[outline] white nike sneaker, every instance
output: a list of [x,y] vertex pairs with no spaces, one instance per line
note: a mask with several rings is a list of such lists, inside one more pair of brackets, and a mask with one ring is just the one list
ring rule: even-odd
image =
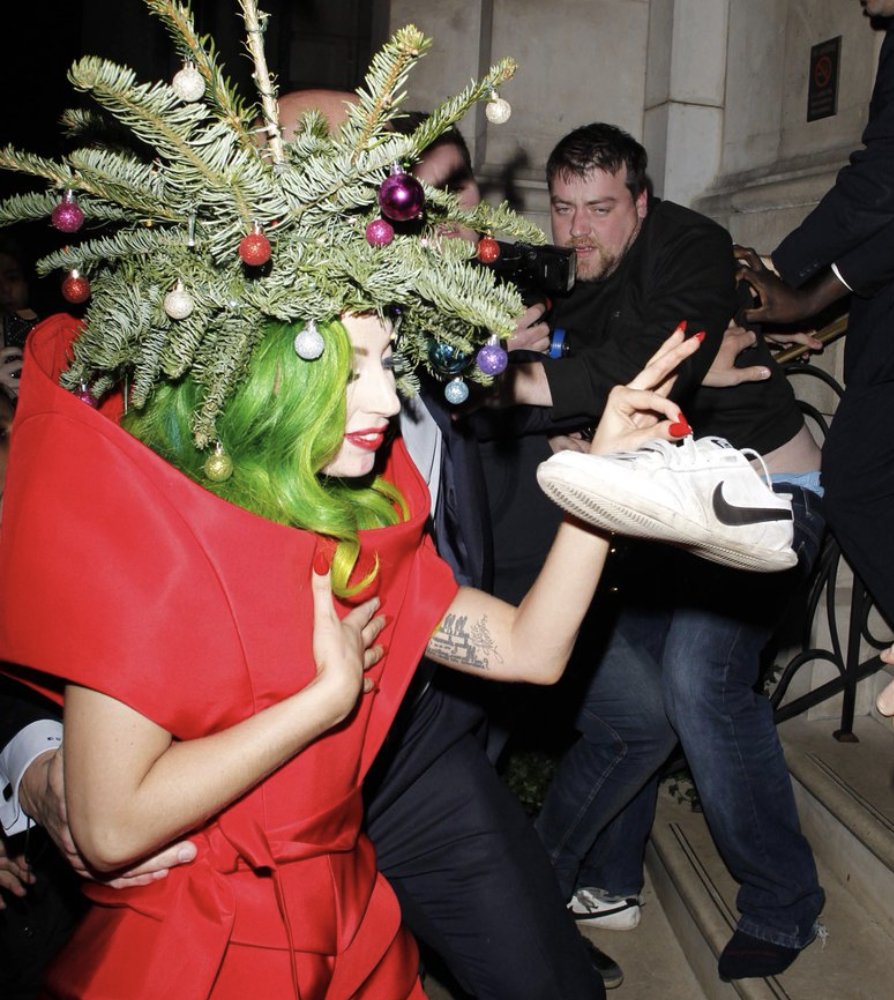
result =
[[641,899],[637,896],[627,897],[612,895],[601,889],[593,887],[584,887],[576,890],[567,907],[573,918],[579,924],[597,929],[618,930],[631,930],[636,928],[640,922],[641,914]]
[[[767,572],[788,569],[798,562],[793,548],[793,516],[789,497],[772,491],[764,462],[752,449],[738,450],[721,438],[707,437],[695,440],[688,436],[679,443],[655,440],[635,451],[596,456],[573,451],[561,451],[539,466],[537,477],[542,488],[559,506],[599,529],[678,545],[710,561],[743,569]],[[751,465],[748,459],[756,459],[763,468],[764,478]]]

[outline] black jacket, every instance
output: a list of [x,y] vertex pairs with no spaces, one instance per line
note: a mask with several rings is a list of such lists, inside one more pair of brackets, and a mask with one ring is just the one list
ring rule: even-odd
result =
[[891,348],[891,331],[894,318],[894,27],[888,22],[869,111],[869,120],[862,138],[865,147],[853,153],[848,164],[839,172],[835,184],[798,228],[785,238],[772,254],[775,265],[786,282],[799,287],[834,263],[857,296],[852,301],[844,373],[848,385],[869,385],[894,379],[894,352]]

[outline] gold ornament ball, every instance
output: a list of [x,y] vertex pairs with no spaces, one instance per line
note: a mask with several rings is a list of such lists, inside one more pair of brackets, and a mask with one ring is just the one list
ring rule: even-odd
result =
[[205,461],[203,468],[208,479],[214,482],[222,482],[230,478],[233,472],[233,463],[229,456],[220,451],[209,456]]

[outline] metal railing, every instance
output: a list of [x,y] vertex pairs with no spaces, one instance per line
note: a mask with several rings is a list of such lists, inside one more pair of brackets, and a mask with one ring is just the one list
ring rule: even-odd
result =
[[[878,671],[883,665],[877,654],[860,660],[863,641],[879,651],[891,643],[872,634],[870,623],[873,602],[859,576],[852,570],[846,627],[842,628],[837,605],[840,572],[846,561],[834,536],[827,532],[816,567],[801,587],[793,595],[782,626],[764,650],[762,676],[767,687],[777,723],[794,717],[839,695],[843,695],[839,728],[832,734],[840,741],[857,741],[853,728],[858,682]],[[808,348],[797,345],[776,355],[789,379],[814,378],[825,384],[838,402],[844,390],[833,376],[806,359]],[[783,704],[793,679],[804,666],[824,661],[835,668],[837,676]],[[829,429],[828,417],[810,402],[798,400],[805,416],[815,424],[823,438]],[[846,334],[848,319],[845,315],[817,332],[817,337],[826,344]],[[777,662],[780,651],[797,649],[785,662]],[[822,631],[826,632],[827,645],[818,645],[813,636]]]

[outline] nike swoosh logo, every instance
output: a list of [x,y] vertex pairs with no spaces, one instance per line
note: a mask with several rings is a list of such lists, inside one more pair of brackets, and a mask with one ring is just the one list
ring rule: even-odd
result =
[[748,507],[734,506],[728,503],[723,495],[723,481],[715,487],[712,499],[714,512],[720,522],[728,526],[739,526],[773,521],[794,520],[791,510],[775,508]]

